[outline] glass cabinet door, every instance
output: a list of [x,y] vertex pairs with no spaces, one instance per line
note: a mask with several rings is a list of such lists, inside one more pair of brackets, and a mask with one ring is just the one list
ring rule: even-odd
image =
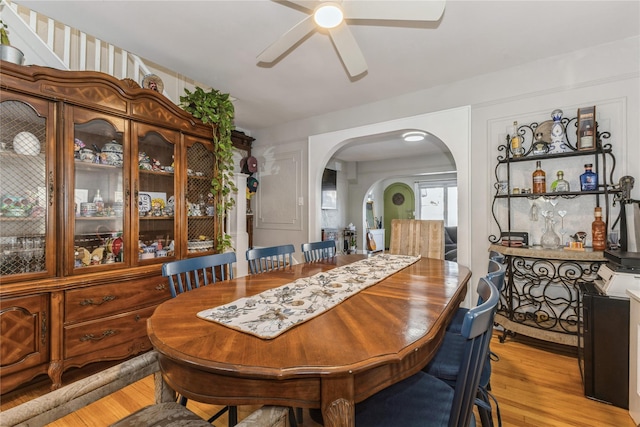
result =
[[127,143],[126,132],[128,123],[122,119],[77,108],[67,107],[68,117],[73,117],[72,128],[65,137],[65,147],[67,158],[73,159],[73,166],[64,172],[73,174],[66,181],[72,183],[68,200],[68,217],[75,219],[66,224],[72,229],[68,232],[73,238],[73,244],[67,247],[68,267],[76,273],[92,269],[116,265],[122,266],[129,263],[125,249],[126,211],[127,199],[125,194],[126,164],[125,154]]
[[167,257],[171,258],[178,256],[175,239],[178,234],[177,230],[176,213],[179,206],[176,205],[175,164],[176,145],[180,139],[180,133],[142,124],[136,123],[133,125],[136,144],[133,151],[137,157],[137,179],[135,184],[134,193],[137,197],[136,222],[137,228],[134,233],[138,238],[134,248],[138,263],[167,262]]
[[216,219],[214,201],[212,193],[213,163],[213,155],[210,141],[205,141],[188,136],[185,136],[187,159],[187,192],[186,196],[187,204],[187,255],[196,256],[214,252],[215,246],[215,223]]
[[47,150],[49,140],[53,137],[49,118],[52,114],[54,105],[44,101],[1,91],[0,114],[0,274],[3,282],[12,280],[12,276],[22,279],[27,275],[38,277],[55,275],[55,250],[48,250],[55,246],[53,226],[55,218],[54,169],[54,158]]

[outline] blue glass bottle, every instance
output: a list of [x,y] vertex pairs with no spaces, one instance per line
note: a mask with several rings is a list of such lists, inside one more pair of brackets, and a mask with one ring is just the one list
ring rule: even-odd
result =
[[582,174],[580,176],[581,191],[594,191],[598,189],[598,178],[596,173],[592,171],[592,164],[584,164],[585,172]]

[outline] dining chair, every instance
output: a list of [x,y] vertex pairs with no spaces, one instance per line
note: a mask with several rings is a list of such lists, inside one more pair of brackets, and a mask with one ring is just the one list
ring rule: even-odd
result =
[[[287,267],[292,265],[293,259],[292,255],[295,251],[293,244],[287,244],[285,245],[248,249],[246,252],[246,258],[248,262],[250,274],[258,274]],[[302,408],[297,408],[289,407],[289,419],[291,427],[296,427],[298,422],[302,423]]]
[[220,254],[217,254],[174,261],[163,264],[162,269],[162,275],[169,278],[170,290],[173,298],[180,293],[213,283],[219,280],[233,279],[233,273],[232,264],[236,262],[236,255],[233,251]]
[[305,243],[301,244],[301,250],[304,256],[306,262],[318,261],[319,260],[331,258],[336,255],[336,244],[334,240],[325,240],[327,241],[322,241]]
[[391,229],[389,253],[394,254],[415,256],[419,255],[430,258],[440,259],[444,259],[445,253],[444,221],[440,220],[391,219]]
[[249,264],[250,274],[256,274],[291,266],[293,262],[292,254],[295,252],[295,247],[291,244],[276,246],[249,249],[246,252],[246,258]]
[[[216,254],[168,262],[162,265],[162,275],[168,278],[171,293],[174,298],[179,294],[207,285],[233,278],[233,269],[232,264],[236,262],[236,256],[235,252],[225,252],[227,253]],[[210,423],[217,419],[223,414],[228,411],[228,425],[231,427],[237,424],[237,406],[225,406],[207,420]],[[182,406],[186,406],[187,402],[187,398],[180,395],[179,402]]]
[[371,427],[384,426],[412,426],[465,427],[476,424],[473,412],[474,402],[488,347],[492,334],[494,317],[499,299],[499,292],[490,281],[483,277],[478,282],[478,291],[484,302],[473,308],[466,314],[461,334],[464,338],[463,355],[459,360],[458,370],[460,374],[457,379],[454,387],[434,376],[422,371],[381,391],[362,402],[356,404],[355,413],[355,426]]
[[505,257],[502,253],[492,250],[489,253],[489,259],[492,260],[493,260],[501,264],[504,264]]
[[[471,309],[459,308],[448,328],[442,343],[436,354],[424,370],[428,373],[446,382],[454,387],[460,374],[459,363],[463,355],[465,339],[462,333],[465,317]],[[493,421],[490,398],[495,402],[499,423],[501,424],[498,402],[489,392],[490,388],[491,366],[492,358],[498,359],[487,346],[487,351],[485,355],[486,362],[483,366],[478,389],[476,402],[482,425],[486,427],[493,425]],[[505,267],[493,260],[489,260],[489,273],[483,278],[492,284],[500,294],[504,285]],[[478,306],[484,303],[484,296],[478,288]]]
[[[486,276],[501,293],[504,285],[506,270],[505,266],[490,258],[488,266],[488,271]],[[454,315],[447,328],[447,332],[460,333],[464,317],[466,313],[470,309],[463,307],[459,307]],[[482,303],[480,296],[477,303]]]

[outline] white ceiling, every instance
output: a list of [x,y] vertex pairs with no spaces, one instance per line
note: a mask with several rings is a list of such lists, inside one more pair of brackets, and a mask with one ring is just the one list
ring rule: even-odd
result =
[[368,64],[368,72],[353,81],[349,78],[328,36],[318,32],[313,33],[271,67],[256,64],[256,56],[279,37],[307,15],[302,9],[289,3],[266,0],[251,1],[46,1],[14,0],[16,2],[125,49],[140,56],[235,97],[236,126],[250,131],[386,99],[580,49],[640,34],[640,1],[470,1],[448,0],[441,21],[431,23],[368,21],[349,24]]

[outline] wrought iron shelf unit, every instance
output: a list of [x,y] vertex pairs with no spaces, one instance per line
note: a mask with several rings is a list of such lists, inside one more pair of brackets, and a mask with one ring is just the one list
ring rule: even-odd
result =
[[[610,196],[620,192],[614,184],[613,175],[616,163],[611,144],[602,142],[612,137],[609,132],[596,133],[596,148],[589,150],[578,150],[577,145],[577,117],[562,120],[564,135],[561,151],[534,154],[534,135],[542,124],[534,123],[518,126],[517,133],[522,140],[523,154],[518,157],[514,156],[510,144],[511,137],[507,135],[505,143],[497,146],[499,153],[494,171],[495,179],[495,192],[492,203],[492,215],[499,233],[489,235],[490,249],[504,253],[507,266],[507,277],[495,321],[505,329],[501,341],[511,334],[517,333],[552,342],[569,345],[577,345],[577,332],[580,304],[580,284],[595,281],[600,265],[606,261],[601,251],[593,251],[589,248],[582,252],[567,251],[562,248],[547,250],[539,246],[521,247],[506,247],[501,245],[502,236],[519,232],[512,227],[513,215],[522,215],[521,211],[515,213],[511,202],[524,199],[574,199],[580,197],[594,197],[594,206],[607,206],[605,222],[609,223]],[[512,194],[512,167],[523,162],[574,158],[577,157],[591,157],[599,180],[597,190]],[[506,171],[507,192],[500,195],[499,176]],[[506,222],[502,213],[503,223],[498,219],[497,210],[506,206]]]

